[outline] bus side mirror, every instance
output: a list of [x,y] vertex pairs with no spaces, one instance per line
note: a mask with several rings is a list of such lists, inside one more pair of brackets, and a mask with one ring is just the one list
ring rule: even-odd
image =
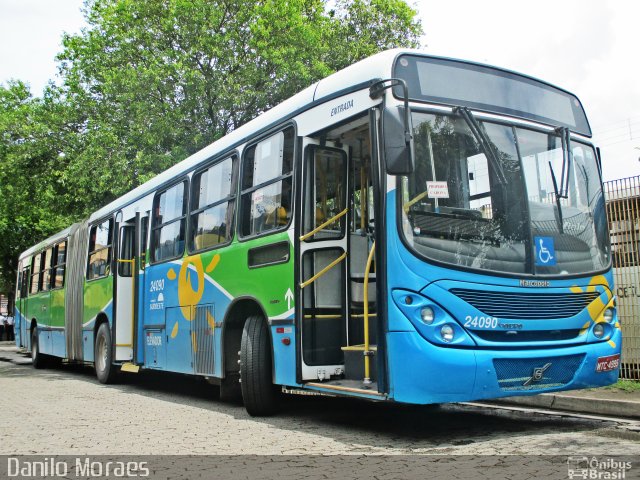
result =
[[384,108],[382,119],[383,147],[386,168],[386,172],[391,175],[407,175],[413,172],[414,168],[414,154],[413,129],[411,117],[403,106],[395,106]]

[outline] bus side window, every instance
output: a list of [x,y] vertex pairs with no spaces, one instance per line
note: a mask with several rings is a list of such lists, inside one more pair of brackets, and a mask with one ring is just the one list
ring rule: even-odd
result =
[[289,224],[292,212],[292,175],[295,133],[292,127],[287,129],[272,136],[248,148],[243,159],[241,194],[241,206],[239,232],[242,237],[251,236],[278,229]]
[[112,219],[108,219],[100,224],[92,226],[90,230],[90,235],[88,259],[87,280],[109,275],[110,271],[109,264],[111,260],[112,234]]
[[32,257],[31,279],[30,281],[29,294],[34,294],[38,292],[40,287],[40,282],[41,260],[42,254],[37,254]]
[[54,255],[52,261],[53,288],[61,288],[64,286],[64,282],[66,262],[66,240],[56,245],[54,251]]
[[52,248],[50,248],[45,251],[44,262],[42,272],[42,283],[41,290],[46,291],[50,290],[51,284],[51,274]]
[[189,250],[193,252],[229,243],[233,237],[233,222],[235,202],[235,190],[234,158],[229,157],[194,175],[192,184],[191,211],[191,232],[189,238]]
[[158,262],[168,259],[183,256],[184,250],[187,198],[186,182],[183,181],[156,195],[154,202],[154,207],[151,242],[152,262]]

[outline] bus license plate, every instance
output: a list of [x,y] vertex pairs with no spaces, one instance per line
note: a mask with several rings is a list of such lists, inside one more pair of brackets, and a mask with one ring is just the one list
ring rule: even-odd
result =
[[598,357],[596,367],[596,372],[603,372],[610,371],[614,370],[618,368],[620,364],[620,353],[615,355],[608,356],[602,357]]

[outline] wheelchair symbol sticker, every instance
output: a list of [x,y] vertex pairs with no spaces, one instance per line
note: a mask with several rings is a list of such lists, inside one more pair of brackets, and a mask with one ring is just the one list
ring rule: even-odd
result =
[[535,251],[536,259],[535,264],[539,266],[552,266],[556,265],[556,257],[554,243],[554,239],[551,237],[538,237],[534,237],[535,247]]

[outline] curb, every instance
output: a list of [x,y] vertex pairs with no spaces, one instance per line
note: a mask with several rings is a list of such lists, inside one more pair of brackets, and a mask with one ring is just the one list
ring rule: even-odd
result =
[[593,397],[581,397],[565,395],[549,394],[540,394],[540,395],[525,397],[507,397],[500,399],[491,401],[491,403],[503,404],[507,404],[538,407],[549,409],[595,414],[609,416],[626,417],[640,419],[640,402],[597,398]]

